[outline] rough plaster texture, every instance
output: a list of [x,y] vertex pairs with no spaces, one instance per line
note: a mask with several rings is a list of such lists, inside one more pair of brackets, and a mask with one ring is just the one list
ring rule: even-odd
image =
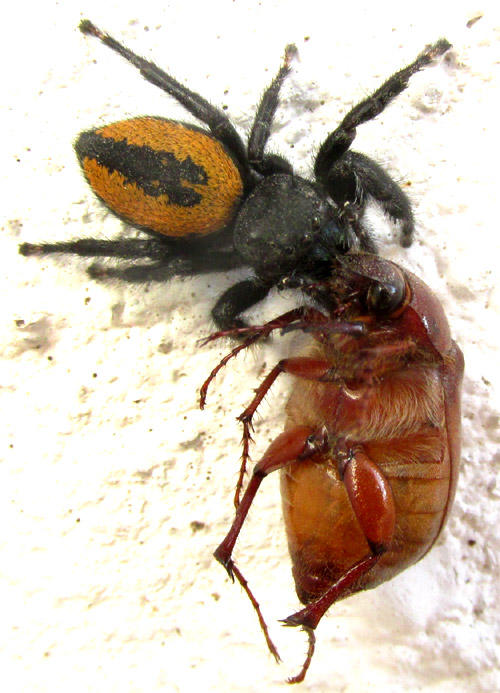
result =
[[[237,557],[260,600],[285,663],[278,668],[267,653],[254,614],[238,586],[232,586],[211,555],[231,521],[240,434],[235,419],[264,371],[297,345],[279,338],[232,364],[215,384],[205,412],[197,411],[196,389],[227,347],[221,343],[200,350],[196,340],[212,331],[208,316],[215,298],[241,273],[209,276],[150,288],[101,285],[87,278],[84,262],[64,257],[28,260],[17,255],[18,242],[84,236],[114,237],[125,229],[96,202],[80,176],[70,142],[80,130],[141,113],[185,117],[182,110],[97,42],[75,31],[81,17],[88,17],[219,104],[225,104],[240,131],[248,129],[258,97],[275,72],[285,43],[295,41],[301,55],[284,90],[272,144],[307,175],[315,149],[349,107],[442,34],[455,45],[447,60],[413,78],[410,88],[377,121],[360,127],[355,146],[385,164],[410,192],[419,226],[414,247],[403,252],[389,223],[374,212],[373,225],[383,241],[382,253],[423,277],[444,303],[455,336],[465,354],[463,469],[452,517],[438,545],[425,560],[386,585],[336,605],[318,628],[318,651],[302,690],[339,692],[378,691],[499,691],[498,657],[499,617],[499,361],[498,109],[500,20],[494,2],[408,3],[232,2],[87,2],[76,4],[48,1],[36,5],[10,4],[2,28],[4,94],[2,112],[2,312],[1,395],[3,426],[1,464],[0,664],[4,691],[137,692],[286,690],[285,677],[296,672],[306,648],[304,635],[276,624],[297,608],[281,521],[277,478],[265,483],[237,549]],[[285,378],[274,387],[255,425],[259,451],[280,431],[289,381]],[[275,315],[294,299],[275,295],[253,313],[257,320]],[[466,22],[482,13],[482,18],[469,28]]]

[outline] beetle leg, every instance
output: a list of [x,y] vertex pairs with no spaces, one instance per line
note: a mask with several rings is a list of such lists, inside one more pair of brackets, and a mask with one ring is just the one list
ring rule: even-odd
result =
[[[213,333],[200,341],[202,346],[221,338],[230,337],[235,339],[243,338],[243,342],[230,351],[213,370],[200,389],[200,408],[204,409],[208,388],[212,381],[229,360],[234,357],[241,351],[247,349],[257,341],[266,338],[274,331],[280,329],[284,332],[295,330],[300,330],[318,333],[323,330],[328,334],[335,332],[349,334],[356,336],[363,334],[364,328],[360,322],[344,322],[340,320],[331,320],[315,307],[302,307],[293,309],[262,325],[248,325],[235,327],[234,323],[239,321],[232,321],[233,326]],[[226,298],[227,291],[219,300],[218,304]],[[242,286],[247,282],[241,282]],[[238,283],[235,287],[241,287]],[[320,340],[319,334],[316,339]]]
[[311,662],[315,645],[315,637],[314,630],[327,610],[355,584],[357,580],[367,573],[379,560],[380,555],[372,555],[360,561],[350,569],[320,598],[303,609],[281,621],[285,626],[301,626],[308,636],[309,642],[308,652],[299,674],[289,679],[288,683],[299,683],[303,681]]
[[249,457],[249,448],[251,440],[252,420],[258,407],[267,393],[281,373],[286,373],[307,379],[320,380],[322,376],[330,370],[331,364],[327,361],[312,359],[308,357],[297,357],[282,360],[269,372],[255,392],[255,396],[250,404],[237,418],[243,425],[242,452],[240,472],[235,492],[235,506],[238,507],[239,499]]
[[205,405],[208,389],[212,381],[231,358],[235,357],[239,352],[248,348],[259,340],[268,337],[271,332],[277,329],[284,328],[296,320],[304,318],[305,312],[317,314],[324,318],[323,314],[315,309],[309,308],[298,308],[290,311],[267,323],[257,326],[253,326],[238,327],[227,330],[222,330],[214,333],[201,341],[202,346],[210,342],[225,337],[234,337],[232,338],[244,337],[243,341],[229,352],[212,371],[200,389],[200,408],[203,409]]
[[347,593],[350,588],[378,562],[380,555],[371,555],[362,559],[351,568],[318,599],[292,615],[282,620],[282,623],[288,626],[301,626],[306,629],[315,629],[326,612],[336,601]]
[[[287,327],[297,320],[307,325],[324,324],[328,326],[333,326],[339,331],[351,325],[342,322],[330,323],[323,313],[313,307],[294,309],[263,325],[238,328],[232,330],[216,332],[206,339],[204,343],[226,336],[238,336],[249,334],[248,338],[229,352],[212,371],[200,389],[200,409],[204,408],[209,385],[221,369],[226,365],[228,361],[263,337],[267,337],[274,330]],[[243,423],[242,450],[240,469],[234,497],[234,506],[238,508],[249,455],[249,447],[251,439],[252,417],[265,395],[279,375],[284,372],[301,377],[318,379],[329,371],[330,366],[327,361],[318,362],[308,358],[286,359],[279,362],[266,377],[257,390],[254,398],[250,404],[237,419]]]
[[394,535],[396,515],[394,498],[390,484],[380,469],[361,449],[360,449],[353,453],[345,468],[343,479],[350,501],[357,519],[372,551],[376,555],[383,553],[388,549]]
[[229,575],[233,580],[233,570],[232,551],[255,496],[264,478],[269,474],[282,468],[291,462],[299,458],[303,459],[317,453],[318,447],[323,446],[324,436],[318,437],[318,433],[306,426],[300,426],[281,433],[270,445],[259,462],[255,466],[251,477],[240,504],[237,509],[234,521],[226,537],[216,550],[214,556],[226,569]]
[[250,588],[247,581],[237,566],[233,562],[232,570],[238,581],[247,595],[257,615],[261,629],[263,632],[269,651],[274,657],[278,664],[281,660],[280,655],[269,634],[268,628],[261,611],[259,602],[257,601]]
[[268,629],[261,612],[260,607],[249,587],[247,581],[232,559],[232,554],[235,544],[257,492],[264,478],[273,471],[277,471],[296,459],[304,459],[325,450],[328,445],[326,434],[323,429],[316,431],[306,426],[302,426],[286,431],[278,436],[271,444],[253,471],[252,477],[237,509],[233,523],[227,535],[214,553],[214,557],[223,565],[232,580],[237,579],[249,598],[256,612],[270,652],[279,660],[279,655],[269,636]]
[[256,390],[254,398],[247,408],[237,418],[243,425],[243,447],[245,452],[245,447],[251,436],[250,432],[252,429],[252,420],[255,413],[265,396],[281,373],[287,373],[299,377],[315,380],[321,380],[331,369],[331,364],[326,360],[314,359],[307,357],[297,357],[280,360],[267,375]]
[[[238,338],[256,334],[265,337],[273,331],[279,329],[287,330],[292,323],[299,320],[305,321],[308,326],[311,321],[318,322],[322,319],[328,323],[328,318],[320,311],[314,308],[308,307],[301,307],[289,311],[261,325],[251,325],[243,327],[235,327],[215,332],[200,341],[202,346],[211,342],[225,337]],[[302,322],[300,322],[298,329],[302,329]]]
[[372,554],[362,559],[352,567],[318,599],[287,618],[282,622],[290,626],[302,626],[306,629],[315,629],[326,611],[340,598],[346,595],[367,572],[372,569],[381,557],[390,547],[394,534],[396,513],[394,499],[390,485],[377,465],[360,449],[350,451],[348,460],[343,469],[343,479],[353,510],[370,547]]
[[[300,329],[317,326],[319,330],[323,329],[327,332],[352,333],[361,329],[360,324],[329,319],[320,311],[311,307],[306,307],[292,310],[263,325],[257,326],[240,327],[229,330],[224,330],[214,333],[204,340],[204,344],[222,337],[250,335],[245,340],[229,352],[212,371],[200,389],[200,408],[204,409],[209,385],[229,360],[262,338],[266,337],[274,330],[292,327],[297,322]],[[238,507],[249,454],[249,447],[251,439],[252,419],[260,403],[279,375],[283,372],[307,379],[326,381],[331,379],[331,364],[326,360],[316,360],[306,357],[281,360],[268,374],[256,391],[255,397],[250,404],[238,418],[243,425],[242,443],[243,447],[239,476],[235,491],[234,506]]]
[[307,655],[305,660],[299,673],[296,675],[287,679],[287,683],[293,684],[297,683],[301,683],[303,681],[311,663],[314,653],[315,649],[316,637],[313,629],[307,627],[303,627],[303,630],[307,633],[309,642]]
[[[274,330],[292,327],[294,322],[298,322],[299,330],[305,326],[326,324],[330,327],[329,321],[321,311],[311,307],[301,307],[290,311],[262,325],[255,325],[236,327],[216,332],[201,340],[202,346],[223,337],[244,338],[241,344],[232,349],[219,363],[213,370],[200,389],[200,408],[203,409],[206,403],[208,388],[213,380],[230,359],[236,356],[239,352],[248,348],[258,340],[267,338]],[[346,330],[351,326],[341,322],[333,324],[337,331]]]

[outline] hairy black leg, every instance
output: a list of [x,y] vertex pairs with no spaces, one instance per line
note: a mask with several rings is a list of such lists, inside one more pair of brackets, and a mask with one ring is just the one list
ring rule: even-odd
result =
[[186,254],[185,251],[176,255],[166,253],[159,261],[152,263],[131,265],[124,268],[94,264],[89,267],[88,272],[92,278],[99,279],[117,278],[132,283],[137,283],[158,281],[163,282],[177,276],[189,276],[206,273],[231,270],[242,265],[237,253],[225,252],[209,252]]
[[251,278],[240,282],[232,286],[223,293],[212,310],[212,317],[220,330],[228,330],[235,328],[246,327],[246,323],[242,320],[237,318],[243,312],[266,297],[271,287],[256,278]]
[[394,98],[407,88],[411,76],[431,63],[434,59],[447,51],[452,45],[445,39],[441,39],[435,43],[429,46],[420,54],[414,62],[394,74],[379,87],[375,92],[351,109],[336,129],[323,142],[316,158],[314,170],[316,177],[321,181],[326,181],[328,174],[333,162],[339,158],[348,150],[356,136],[356,127],[378,116]]
[[414,228],[414,221],[410,203],[406,195],[380,166],[364,155],[348,151],[355,138],[357,127],[381,114],[388,104],[407,87],[411,76],[448,50],[452,46],[445,39],[441,39],[425,49],[414,62],[393,75],[380,86],[375,92],[355,106],[345,117],[337,128],[323,142],[316,158],[314,171],[317,179],[325,185],[330,195],[342,209],[348,204],[351,208],[345,211],[352,216],[354,230],[360,238],[360,244],[366,250],[373,253],[375,245],[360,220],[368,197],[373,197],[382,207],[387,214],[397,221],[401,222],[401,245],[407,246],[411,245]]
[[177,261],[167,263],[157,262],[157,263],[133,265],[126,267],[115,267],[97,264],[90,265],[87,271],[90,277],[97,280],[118,279],[130,283],[161,282],[165,282],[177,275],[175,264]]
[[228,271],[243,266],[243,262],[239,254],[234,251],[221,251],[205,249],[201,245],[185,249],[172,263],[176,270],[175,275],[188,275]]
[[270,136],[272,123],[279,103],[279,94],[284,81],[290,72],[290,64],[297,51],[295,44],[290,44],[285,47],[284,61],[276,76],[264,93],[261,100],[253,123],[248,145],[248,159],[250,164],[255,170],[264,175],[269,175],[273,173],[293,173],[292,166],[283,158],[277,155],[264,155],[265,146]]
[[344,222],[348,224],[351,230],[357,238],[361,249],[368,253],[374,254],[378,254],[378,247],[369,230],[362,220],[364,210],[359,208],[347,201],[343,205],[341,214]]
[[148,258],[155,259],[165,254],[166,244],[154,240],[132,239],[106,240],[86,238],[76,240],[50,243],[46,242],[34,244],[30,243],[24,243],[19,246],[19,254],[26,256],[37,256],[55,253],[69,253],[85,257],[112,257],[128,259]]
[[82,32],[93,36],[126,59],[139,70],[141,74],[147,81],[161,89],[173,97],[186,108],[189,112],[207,125],[216,138],[223,142],[231,151],[245,170],[249,169],[248,165],[245,147],[239,135],[224,112],[215,107],[200,95],[190,90],[153,63],[138,56],[107,34],[102,32],[90,20],[83,20],[78,27]]
[[[328,174],[327,183],[328,193],[345,213],[360,241],[362,248],[368,252],[376,253],[376,247],[360,220],[367,202],[370,197],[380,204],[384,212],[395,221],[401,223],[401,244],[406,247],[411,245],[414,229],[414,220],[411,205],[407,196],[399,186],[380,165],[365,155],[354,151],[349,151],[339,160],[333,164]],[[346,204],[352,205],[350,210]],[[351,218],[353,213],[357,218]]]
[[[170,242],[170,239],[128,239],[106,240],[88,238],[52,243],[24,243],[19,246],[19,254],[26,256],[38,256],[55,253],[69,253],[84,257],[104,257],[135,260],[147,258],[155,262],[155,265],[144,265],[144,270],[153,269],[157,265],[164,268],[166,276],[187,275],[230,270],[243,265],[243,261],[235,251],[225,249],[228,240],[222,239],[220,249],[212,239],[208,239],[215,248],[208,247],[208,242],[199,241],[195,247],[185,243]],[[94,265],[90,271],[93,276],[121,276],[122,270]],[[123,272],[127,273],[127,267]]]
[[411,204],[407,196],[401,188],[380,165],[365,155],[355,152],[349,152],[346,156],[359,179],[361,189],[369,196],[373,197],[387,215],[397,222],[401,222],[401,244],[406,247],[411,245],[414,229],[414,219]]

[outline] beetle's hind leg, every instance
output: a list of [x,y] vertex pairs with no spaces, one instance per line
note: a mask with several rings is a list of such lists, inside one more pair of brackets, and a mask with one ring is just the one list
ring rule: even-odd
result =
[[333,453],[337,460],[340,475],[343,479],[351,505],[372,553],[358,561],[339,578],[321,597],[310,603],[303,609],[282,620],[286,626],[301,626],[309,636],[309,648],[307,656],[298,675],[289,680],[289,683],[300,683],[304,678],[311,662],[315,641],[314,630],[328,609],[337,601],[348,594],[365,575],[374,567],[390,546],[394,535],[396,510],[391,487],[378,467],[362,450],[347,449],[342,440]]
[[396,520],[396,510],[394,498],[390,484],[376,463],[371,460],[361,447],[350,449],[341,438],[331,455],[337,461],[340,477],[343,481],[354,513],[368,544],[371,554],[361,559],[345,572],[323,595],[283,621],[287,625],[315,629],[328,609],[339,599],[344,596],[371,570],[381,557],[390,547],[394,535]]
[[303,627],[304,633],[305,631],[308,637],[308,651],[305,660],[299,673],[296,675],[287,679],[287,683],[294,684],[303,682],[303,681],[310,666],[315,650],[316,638],[314,630],[311,628]]
[[318,452],[326,443],[323,432],[315,432],[311,428],[302,426],[284,432],[273,441],[258,464],[254,468],[252,476],[241,501],[237,509],[233,523],[227,535],[214,553],[215,558],[223,565],[232,580],[236,579],[244,589],[256,612],[269,649],[275,658],[279,661],[279,654],[271,639],[259,605],[242,573],[235,564],[232,555],[235,544],[256,495],[264,478],[269,474],[282,468],[294,460],[309,458]]

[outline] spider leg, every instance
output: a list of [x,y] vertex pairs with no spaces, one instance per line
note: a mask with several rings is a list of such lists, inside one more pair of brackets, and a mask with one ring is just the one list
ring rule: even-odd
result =
[[244,144],[236,130],[225,113],[211,104],[205,98],[189,89],[153,63],[135,54],[108,34],[103,32],[88,20],[83,20],[79,26],[82,33],[94,36],[137,68],[145,79],[173,97],[193,115],[207,125],[214,136],[229,148],[246,172],[248,169],[248,162]]
[[[358,126],[380,115],[393,99],[406,89],[412,75],[430,64],[433,60],[447,51],[452,46],[444,38],[425,48],[415,61],[390,77],[372,94],[351,109],[339,125],[323,142],[316,158],[314,172],[319,182],[323,183],[332,197],[341,209],[348,203],[356,210],[358,221],[362,215],[369,197],[375,199],[389,216],[401,223],[401,245],[410,246],[414,230],[414,221],[410,203],[404,192],[381,167],[365,155],[348,151],[356,136],[356,130]],[[360,239],[360,243],[364,249],[373,252],[374,244],[365,231],[365,237]]]
[[99,279],[118,278],[131,283],[137,283],[157,281],[166,281],[177,276],[189,276],[215,272],[228,271],[241,265],[241,260],[235,252],[206,252],[201,254],[182,252],[170,252],[166,251],[158,258],[151,256],[156,262],[145,264],[136,264],[125,267],[116,267],[94,264],[89,267],[88,272],[92,278]]
[[87,238],[83,238],[70,241],[34,243],[22,243],[19,247],[19,254],[26,256],[38,256],[55,253],[69,253],[84,257],[113,257],[126,259],[155,258],[165,254],[165,243],[161,241],[140,239],[128,239],[106,240]]
[[[90,238],[63,242],[31,244],[27,243],[20,244],[19,253],[25,256],[37,256],[54,253],[71,253],[85,257],[105,257],[132,260],[148,259],[153,262],[133,264],[119,267],[94,263],[87,269],[91,278],[99,280],[118,279],[131,283],[166,282],[175,276],[190,276],[207,273],[228,271],[243,265],[238,252],[215,248],[211,250],[205,246],[202,253],[198,246],[168,244],[165,240],[121,239],[110,241]],[[266,296],[270,288],[255,278],[234,284],[219,298],[212,312],[213,318],[219,329],[225,330],[244,325],[243,321],[236,319],[239,314]]]
[[265,298],[273,285],[265,283],[256,277],[250,277],[250,278],[237,283],[228,288],[217,301],[212,311],[212,318],[220,330],[230,330],[234,328],[246,327],[246,323],[238,317],[243,312]]
[[265,155],[264,150],[271,133],[271,127],[279,102],[279,93],[284,81],[290,72],[290,63],[297,50],[295,45],[290,44],[285,47],[284,61],[277,74],[270,85],[266,90],[261,100],[253,123],[248,145],[248,156],[249,162],[253,169],[264,175],[269,175],[275,173],[284,173],[289,174],[293,173],[293,167],[283,157],[276,155]]

